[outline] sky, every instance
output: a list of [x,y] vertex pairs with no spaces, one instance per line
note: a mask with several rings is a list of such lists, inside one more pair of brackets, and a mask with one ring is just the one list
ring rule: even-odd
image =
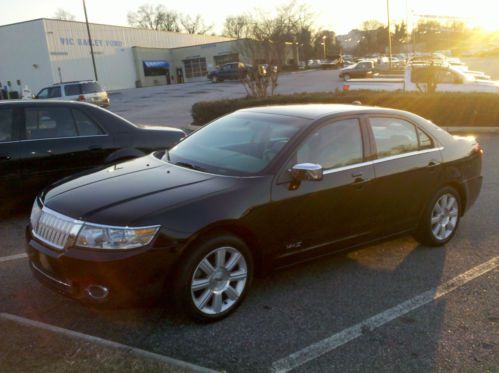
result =
[[[220,33],[223,29],[223,22],[226,17],[252,11],[256,9],[262,9],[271,12],[281,4],[288,1],[276,0],[232,0],[226,1],[204,0],[161,1],[155,0],[86,0],[89,22],[127,26],[127,12],[136,10],[143,3],[156,4],[163,4],[168,8],[192,15],[201,14],[207,24],[215,25],[213,31]],[[463,0],[389,0],[392,22],[403,21],[408,21],[410,27],[418,19],[416,15],[433,15],[462,17],[462,20],[473,26],[479,26],[488,31],[499,30],[499,21],[495,4],[498,0],[475,0],[471,3]],[[338,34],[344,34],[354,28],[358,28],[363,20],[374,19],[386,23],[387,15],[386,0],[303,0],[302,2],[308,5],[315,17],[317,29],[321,28],[333,30]],[[0,25],[8,24],[38,18],[52,18],[60,7],[76,16],[76,20],[84,20],[82,0],[0,0]]]

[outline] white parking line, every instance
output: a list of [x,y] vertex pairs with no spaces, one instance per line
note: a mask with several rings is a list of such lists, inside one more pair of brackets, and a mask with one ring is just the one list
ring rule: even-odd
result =
[[14,322],[21,325],[45,330],[54,333],[63,335],[75,339],[79,339],[98,344],[119,350],[123,350],[126,352],[139,357],[151,359],[167,364],[170,368],[177,368],[193,372],[206,373],[213,373],[217,371],[179,360],[155,353],[119,343],[67,329],[22,317],[6,313],[0,313],[0,318]]
[[329,352],[363,335],[364,329],[373,330],[395,319],[435,300],[442,297],[472,280],[498,267],[499,263],[499,257],[495,257],[490,260],[467,271],[453,278],[445,283],[420,294],[415,297],[371,317],[355,325],[307,347],[273,363],[271,372],[288,372]]
[[23,259],[28,257],[26,253],[22,253],[22,254],[11,255],[11,256],[0,257],[0,263],[6,262],[14,260]]

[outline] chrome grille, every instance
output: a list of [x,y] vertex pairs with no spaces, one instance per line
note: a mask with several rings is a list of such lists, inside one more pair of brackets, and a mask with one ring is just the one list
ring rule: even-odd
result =
[[65,248],[70,238],[74,238],[77,234],[82,225],[82,222],[65,216],[60,214],[45,207],[43,207],[40,217],[34,228],[33,226],[33,233],[34,237],[55,248],[61,250]]

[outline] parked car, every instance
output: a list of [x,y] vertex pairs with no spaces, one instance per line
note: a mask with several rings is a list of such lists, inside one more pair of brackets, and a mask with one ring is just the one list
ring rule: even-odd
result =
[[19,196],[20,192],[37,193],[40,189],[61,178],[90,168],[141,156],[156,150],[172,147],[186,134],[181,130],[163,127],[140,127],[104,109],[86,103],[55,101],[9,101],[0,103],[0,197]]
[[361,61],[355,64],[345,67],[340,70],[339,77],[346,81],[350,80],[352,78],[362,78],[371,77],[375,75],[375,63],[372,61]]
[[436,90],[442,92],[480,92],[499,93],[499,82],[485,79],[486,77],[480,76],[478,77],[472,74],[463,72],[451,66],[441,65],[414,64],[404,70],[404,75],[399,78],[393,78],[381,79],[377,78],[371,79],[354,79],[344,83],[343,86],[343,91],[358,90],[400,91],[422,91],[427,90],[428,74],[433,74],[433,78],[436,85]]
[[110,100],[106,91],[102,88],[98,82],[89,80],[91,81],[76,81],[61,83],[57,83],[41,89],[34,98],[37,99],[65,100],[82,101],[94,104],[103,107],[110,107]]
[[131,294],[149,294],[166,289],[171,291],[181,310],[199,321],[214,321],[225,317],[239,306],[248,292],[254,273],[323,255],[404,232],[412,232],[424,245],[441,246],[452,238],[464,213],[473,205],[481,189],[482,150],[473,138],[455,137],[419,116],[398,110],[352,105],[296,105],[244,109],[220,118],[192,134],[168,152],[158,152],[96,172],[90,172],[55,184],[41,193],[35,200],[26,234],[27,250],[34,275],[49,286],[73,297],[95,302],[107,302]]
[[239,80],[246,77],[249,74],[253,74],[253,68],[251,65],[238,62],[224,64],[221,68],[208,73],[207,78],[213,82],[213,83],[222,82],[225,80]]

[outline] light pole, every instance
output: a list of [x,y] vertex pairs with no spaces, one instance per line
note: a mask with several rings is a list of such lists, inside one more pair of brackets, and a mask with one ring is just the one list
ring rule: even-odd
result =
[[82,0],[83,4],[85,19],[87,31],[89,42],[91,55],[94,73],[95,79],[95,81],[98,81],[98,78],[96,66],[94,54],[92,42],[88,19],[86,7],[85,0]]
[[393,69],[392,68],[392,46],[391,39],[390,20],[390,13],[389,0],[386,0],[387,8],[388,26],[388,33],[389,51],[389,70]]
[[326,35],[323,35],[322,38],[323,42],[321,43],[323,46],[323,57],[325,61],[326,57]]

